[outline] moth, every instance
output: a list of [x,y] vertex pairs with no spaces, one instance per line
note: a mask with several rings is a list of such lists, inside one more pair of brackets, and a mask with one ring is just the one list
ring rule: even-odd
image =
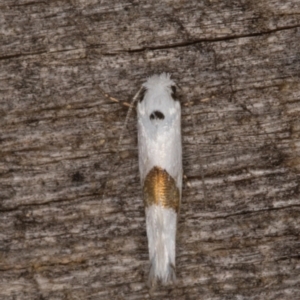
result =
[[[139,98],[137,106],[138,126],[138,138],[139,168],[143,194],[143,199],[145,207],[146,225],[150,265],[148,284],[153,287],[159,279],[164,284],[175,282],[176,278],[175,268],[176,248],[176,236],[178,216],[181,202],[182,186],[182,152],[181,129],[181,109],[180,102],[175,98],[176,88],[176,83],[170,78],[170,74],[162,73],[163,74],[150,76],[138,92],[134,97],[131,103],[123,102],[124,105],[129,107],[125,122],[127,122],[135,101]],[[100,89],[101,92],[112,101],[116,102],[120,102],[118,99],[111,97]],[[123,133],[121,133],[118,144],[121,144]]]
[[146,227],[150,262],[149,285],[152,286],[159,280],[164,284],[174,282],[176,278],[175,269],[175,258],[177,221],[181,201],[182,187],[182,153],[181,130],[181,107],[179,102],[175,98],[176,86],[174,82],[167,73],[151,76],[143,85],[143,97],[141,97],[137,105],[138,125],[138,138],[139,168],[142,186],[146,218]]

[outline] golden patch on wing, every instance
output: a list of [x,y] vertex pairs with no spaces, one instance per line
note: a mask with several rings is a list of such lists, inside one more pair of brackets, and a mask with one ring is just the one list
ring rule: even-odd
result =
[[146,207],[154,204],[162,206],[162,207],[171,208],[178,212],[180,204],[180,193],[178,188],[177,188],[175,180],[169,175],[167,171],[159,167],[153,167],[147,175],[145,179],[143,189],[144,199],[144,203]]

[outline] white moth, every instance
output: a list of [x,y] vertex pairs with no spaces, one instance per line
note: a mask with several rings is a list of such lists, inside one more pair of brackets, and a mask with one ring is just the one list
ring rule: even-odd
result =
[[175,253],[177,220],[181,201],[182,179],[182,156],[181,133],[181,112],[180,103],[173,98],[176,88],[169,74],[163,73],[160,75],[155,75],[151,77],[143,84],[144,90],[144,96],[138,103],[137,107],[138,117],[138,132],[139,166],[143,190],[146,218],[146,223],[150,261],[149,284],[154,285],[159,279],[163,284],[175,281],[176,277],[175,272]]

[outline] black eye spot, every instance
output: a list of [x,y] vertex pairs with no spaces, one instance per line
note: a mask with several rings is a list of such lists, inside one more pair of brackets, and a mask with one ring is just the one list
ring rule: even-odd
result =
[[155,111],[153,112],[152,112],[150,116],[150,120],[158,119],[163,120],[165,117],[163,113],[159,111]]
[[141,103],[143,100],[145,96],[146,90],[146,88],[143,88],[140,93],[138,99],[139,102]]
[[171,95],[174,100],[179,100],[177,99],[176,90],[177,90],[175,86],[172,86],[171,89],[172,90]]

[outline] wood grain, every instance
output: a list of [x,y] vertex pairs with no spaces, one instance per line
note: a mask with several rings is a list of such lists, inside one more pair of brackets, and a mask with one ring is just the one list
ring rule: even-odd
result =
[[[92,0],[50,1],[8,0],[0,4],[0,299],[223,299],[300,299],[300,192],[299,188],[300,166],[300,5],[298,0],[224,1],[129,1]],[[177,241],[177,286],[159,287],[150,293],[146,285],[149,264],[144,212],[137,160],[137,140],[136,117],[134,112],[125,129],[122,145],[117,146],[128,108],[103,96],[100,89],[123,101],[129,101],[147,77],[159,72],[169,72],[181,88],[183,149],[183,163],[186,180],[184,186]],[[202,172],[206,188],[204,193]]]

